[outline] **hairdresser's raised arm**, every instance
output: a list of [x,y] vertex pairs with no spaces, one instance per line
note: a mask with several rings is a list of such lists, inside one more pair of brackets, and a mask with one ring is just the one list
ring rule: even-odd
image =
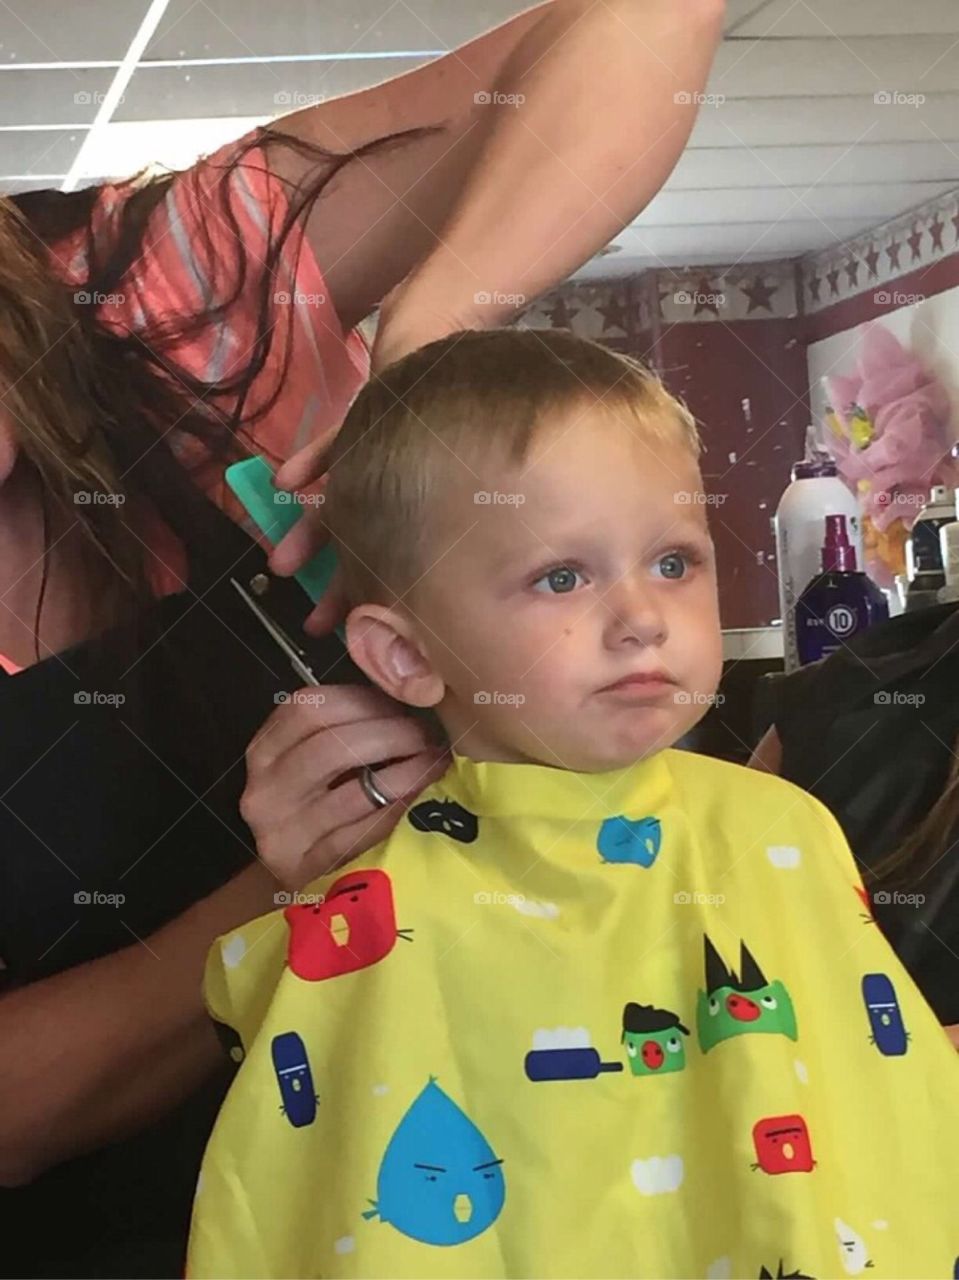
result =
[[[452,329],[498,324],[517,308],[510,298],[532,298],[567,276],[630,222],[659,190],[682,152],[695,118],[697,93],[704,87],[722,27],[724,0],[554,0],[521,15],[469,44],[405,76],[285,118],[281,127],[338,152],[404,129],[439,126],[437,132],[347,165],[315,208],[308,231],[345,326],[359,322],[402,279],[405,283],[384,308],[375,362],[380,365]],[[296,178],[295,161],[284,151],[275,159],[279,171]]]

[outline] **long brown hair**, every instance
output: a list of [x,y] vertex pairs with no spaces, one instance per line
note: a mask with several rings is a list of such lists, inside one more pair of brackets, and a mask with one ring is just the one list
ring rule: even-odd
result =
[[923,876],[941,859],[959,846],[959,733],[950,750],[950,765],[945,783],[934,805],[905,836],[894,850],[875,867],[868,877],[873,888],[916,890]]
[[[249,409],[249,391],[266,364],[273,340],[274,277],[288,242],[294,270],[301,249],[304,221],[330,179],[351,161],[433,131],[419,128],[376,139],[354,150],[337,154],[273,128],[258,129],[233,152],[224,170],[233,170],[256,147],[291,149],[307,161],[304,178],[288,191],[288,210],[261,263],[246,252],[226,181],[216,183],[217,216],[231,229],[229,261],[217,256],[207,224],[200,225],[198,249],[212,269],[207,303],[190,313],[150,320],[144,329],[119,335],[99,322],[96,306],[76,304],[75,293],[107,295],[119,291],[141,251],[149,218],[175,182],[200,183],[199,172],[130,178],[116,227],[107,244],[99,243],[91,224],[97,189],[67,194],[46,190],[0,200],[0,407],[12,417],[20,464],[36,473],[43,506],[48,552],[51,524],[81,524],[86,551],[84,569],[102,624],[131,614],[149,597],[145,547],[131,527],[131,509],[118,502],[76,503],[78,492],[93,490],[151,504],[183,542],[192,565],[202,554],[209,510],[170,450],[164,435],[173,427],[196,438],[224,462],[243,453],[238,437],[276,404],[290,362],[291,327],[272,384]],[[177,364],[170,351],[223,318],[241,295],[256,317],[256,336],[246,363],[218,381],[205,381]],[[50,259],[63,238],[84,231],[85,278],[66,282]],[[37,606],[37,631],[44,587]]]

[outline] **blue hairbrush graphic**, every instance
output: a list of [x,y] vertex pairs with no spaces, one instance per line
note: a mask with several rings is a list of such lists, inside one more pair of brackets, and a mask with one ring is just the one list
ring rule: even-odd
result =
[[659,819],[649,816],[638,819],[631,819],[621,815],[606,819],[601,825],[597,839],[598,852],[604,862],[626,864],[630,863],[646,868],[651,867],[660,851],[662,839],[662,831]]
[[312,1124],[315,1119],[318,1101],[305,1046],[300,1036],[295,1032],[287,1032],[274,1037],[271,1047],[272,1058],[282,1101],[281,1109],[295,1128]]
[[884,1056],[902,1056],[907,1052],[909,1035],[904,1026],[902,1014],[892,981],[886,974],[865,974],[862,980],[862,993],[872,1033],[870,1039]]
[[365,1219],[379,1218],[407,1236],[425,1244],[449,1246],[463,1243],[486,1231],[499,1216],[506,1196],[502,1164],[477,1126],[432,1078],[408,1109],[391,1138],[380,1166],[377,1184],[378,1200],[369,1202],[375,1207],[363,1213]]

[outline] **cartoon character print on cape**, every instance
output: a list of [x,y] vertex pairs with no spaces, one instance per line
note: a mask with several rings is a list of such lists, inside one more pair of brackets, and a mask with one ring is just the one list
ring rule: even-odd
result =
[[861,986],[863,998],[869,1021],[871,1032],[870,1040],[883,1056],[902,1056],[908,1051],[909,1034],[905,1028],[901,1010],[892,981],[887,975],[879,973],[863,975]]
[[603,862],[617,864],[633,864],[647,869],[652,867],[660,851],[662,842],[662,829],[660,820],[653,816],[631,819],[621,814],[603,820],[597,838],[597,849]]
[[216,1019],[211,1016],[211,1021],[218,1039],[232,1065],[234,1072],[238,1070],[245,1057],[245,1050],[238,1032],[232,1027]]
[[281,1110],[293,1127],[298,1128],[312,1124],[315,1118],[319,1098],[316,1093],[311,1069],[303,1039],[295,1032],[291,1031],[274,1036],[271,1045],[271,1054],[281,1098]]
[[365,1220],[377,1217],[405,1235],[428,1245],[451,1246],[467,1242],[488,1229],[497,1219],[503,1207],[506,1189],[502,1163],[479,1128],[437,1084],[433,1076],[410,1106],[389,1141],[379,1169],[376,1201],[369,1201],[375,1207],[362,1213]]
[[769,1117],[757,1121],[753,1128],[753,1138],[758,1162],[752,1165],[753,1170],[760,1169],[765,1173],[775,1175],[794,1172],[812,1172],[815,1166],[809,1132],[805,1121],[800,1115],[792,1115]]
[[448,799],[441,801],[433,799],[420,802],[409,809],[408,820],[415,829],[422,832],[442,834],[462,843],[471,843],[477,840],[479,825],[477,816],[455,801]]
[[527,1078],[532,1082],[585,1080],[593,1079],[602,1074],[623,1072],[621,1061],[604,1061],[597,1049],[593,1047],[588,1029],[584,1027],[572,1028],[560,1027],[554,1029],[542,1028],[533,1033],[533,1049],[525,1055],[524,1068]]
[[347,873],[334,882],[321,903],[295,903],[283,911],[290,930],[287,959],[290,969],[297,977],[310,981],[319,981],[354,972],[378,963],[391,952],[398,937],[411,942],[408,929],[397,930],[391,880],[384,871],[373,868]]
[[743,941],[741,945],[740,974],[726,966],[709,937],[704,935],[705,967],[705,991],[699,991],[697,999],[697,1029],[700,1046],[705,1054],[720,1043],[738,1035],[755,1033],[782,1034],[793,1040],[797,1039],[796,1018],[791,998],[781,980],[768,981]]
[[622,1043],[625,1048],[631,1073],[635,1076],[662,1075],[683,1070],[686,1065],[685,1047],[682,1037],[691,1034],[674,1012],[631,1002],[625,1006],[623,1015]]

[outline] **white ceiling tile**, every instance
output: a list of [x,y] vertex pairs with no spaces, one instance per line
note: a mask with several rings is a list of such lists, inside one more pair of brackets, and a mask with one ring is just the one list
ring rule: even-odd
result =
[[916,36],[893,38],[856,37],[845,40],[825,37],[817,39],[726,40],[719,49],[709,83],[710,93],[724,93],[730,97],[787,97],[828,94],[865,95],[870,101],[875,93],[885,90],[926,94],[952,91],[959,81],[959,37],[953,44],[937,36]]
[[813,184],[846,185],[862,183],[882,183],[892,179],[899,181],[932,182],[959,185],[959,141],[951,150],[939,142],[931,141],[911,144],[890,143],[826,146],[791,146],[754,148],[688,148],[670,178],[669,190],[767,186],[780,183],[801,192]]
[[728,223],[754,221],[773,223],[783,219],[821,221],[830,225],[856,220],[861,228],[876,224],[924,201],[945,193],[953,184],[924,184],[891,183],[876,185],[812,187],[795,192],[785,187],[731,188],[702,191],[675,191],[667,189],[655,198],[634,224],[640,228],[668,226],[700,226],[704,221]]
[[798,0],[770,0],[752,17],[747,17],[736,26],[735,35],[758,37],[768,34],[779,37],[792,37],[833,35],[837,37],[939,34],[959,34],[959,17],[955,0],[885,0]]
[[701,108],[692,134],[691,145],[700,147],[779,146],[818,144],[903,141],[923,143],[941,141],[959,152],[959,92],[930,96],[922,107],[880,108],[873,103],[872,95],[850,96],[826,95],[798,100],[788,98],[730,99],[720,106]]

